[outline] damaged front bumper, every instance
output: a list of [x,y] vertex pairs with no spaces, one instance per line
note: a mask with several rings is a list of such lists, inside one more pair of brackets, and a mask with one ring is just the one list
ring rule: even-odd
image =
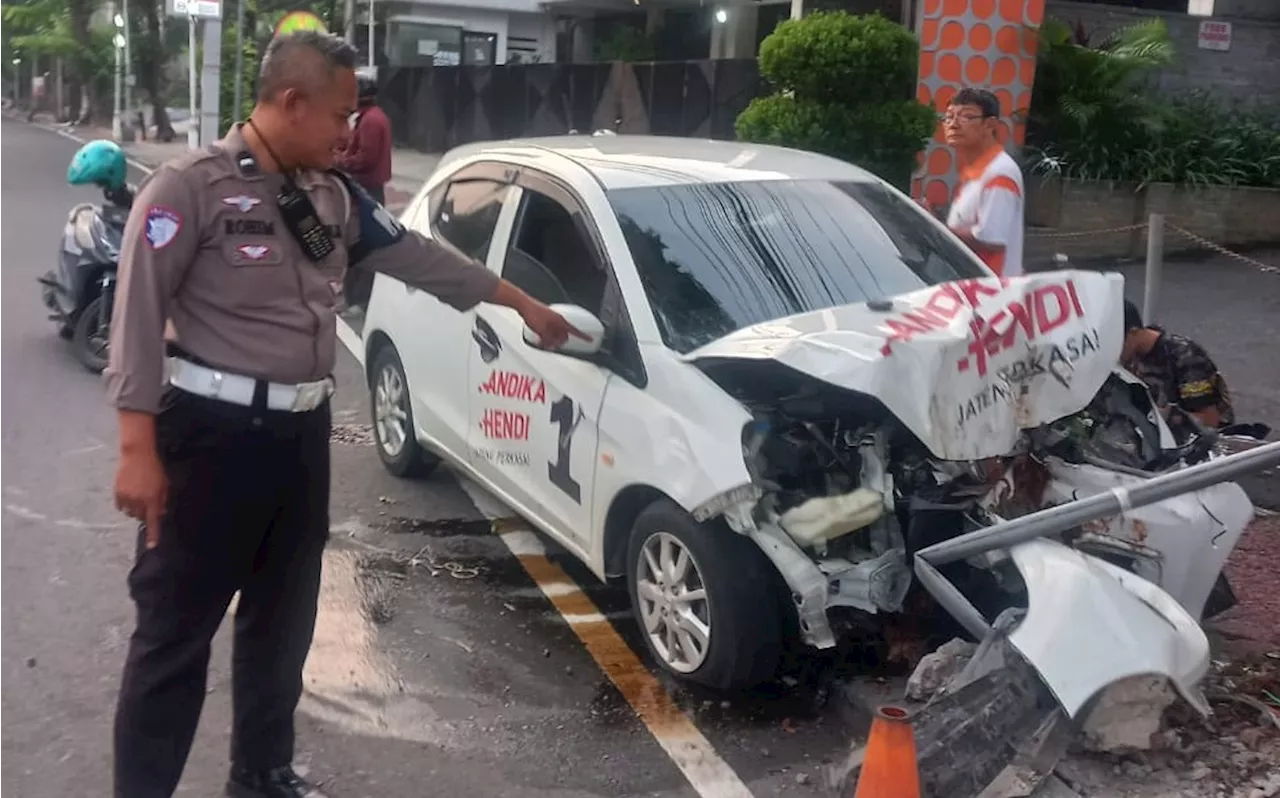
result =
[[1196,686],[1209,669],[1209,642],[1195,619],[1165,591],[1137,575],[1053,541],[1041,539],[1015,545],[1009,552],[1028,589],[1029,603],[1026,615],[1009,635],[1010,642],[1036,670],[1068,715],[1074,718],[1100,690],[1127,677],[1158,674],[1167,677],[1181,696],[1205,715],[1209,706]]
[[[1136,675],[1161,675],[1201,713],[1209,709],[1196,687],[1209,668],[1209,644],[1198,622],[1206,597],[1253,511],[1242,489],[1226,480],[1280,463],[1280,444],[1269,444],[1238,454],[1150,478],[1088,466],[1048,462],[1051,480],[1045,497],[1055,506],[1007,521],[993,516],[993,525],[916,552],[914,574],[933,597],[980,641],[991,632],[990,622],[936,567],[963,560],[988,568],[1015,566],[1026,590],[1027,612],[1009,636],[1010,643],[1035,668],[1068,714],[1075,717],[1103,687]],[[861,562],[814,558],[778,524],[754,520],[748,501],[724,514],[732,527],[754,539],[789,585],[806,643],[828,649],[837,643],[827,612],[834,606],[852,606],[872,613],[900,608],[912,576],[898,547]],[[1106,561],[1104,556],[1132,564],[1133,572]],[[1072,546],[1047,538],[1068,532]]]

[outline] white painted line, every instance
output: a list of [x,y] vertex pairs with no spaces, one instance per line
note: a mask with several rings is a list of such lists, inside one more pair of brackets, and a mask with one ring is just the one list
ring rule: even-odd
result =
[[589,613],[585,614],[564,614],[561,616],[565,622],[572,626],[583,624],[602,623],[608,620],[604,614],[600,613]]
[[337,338],[363,368],[365,366],[364,347],[360,335],[340,316],[336,316],[336,322]]

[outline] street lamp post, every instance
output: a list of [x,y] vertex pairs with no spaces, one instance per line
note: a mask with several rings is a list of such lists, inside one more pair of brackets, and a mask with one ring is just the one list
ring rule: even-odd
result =
[[123,139],[123,96],[122,92],[123,74],[123,59],[124,37],[120,31],[124,26],[123,16],[115,12],[115,3],[112,1],[111,8],[116,28],[116,32],[113,38],[114,52],[114,87],[112,129],[113,138],[118,141]]
[[133,107],[133,86],[136,79],[132,68],[131,47],[131,32],[129,24],[129,9],[128,0],[122,0],[121,26],[123,37],[124,83],[124,99],[122,113],[127,114]]

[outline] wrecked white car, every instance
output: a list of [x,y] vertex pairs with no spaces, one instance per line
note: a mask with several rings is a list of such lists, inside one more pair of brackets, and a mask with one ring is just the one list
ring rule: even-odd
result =
[[[484,305],[460,314],[382,274],[375,281],[363,331],[379,455],[394,474],[419,473],[443,459],[485,486],[586,563],[600,578],[625,577],[649,650],[663,669],[715,687],[743,686],[772,676],[789,629],[815,648],[831,648],[845,633],[882,634],[953,617],[976,636],[1004,612],[1026,610],[1013,641],[1072,713],[1098,688],[1133,671],[1162,673],[1190,692],[1207,665],[1207,645],[1198,623],[1252,507],[1238,486],[1224,484],[949,563],[917,565],[920,551],[1045,507],[1139,483],[1183,462],[1143,387],[1115,368],[1121,343],[1121,277],[1069,270],[1007,280],[996,278],[941,225],[895,189],[854,166],[817,155],[764,146],[658,137],[555,137],[471,145],[450,153],[404,215],[406,225],[456,246],[544,302],[555,305],[586,335],[553,352],[541,348],[513,311]],[[966,598],[971,612],[938,603],[950,590]]]

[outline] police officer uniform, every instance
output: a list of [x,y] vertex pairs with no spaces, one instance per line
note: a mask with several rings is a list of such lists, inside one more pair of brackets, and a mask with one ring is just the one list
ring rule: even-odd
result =
[[312,639],[324,547],[328,537],[330,398],[336,349],[335,308],[347,266],[386,272],[462,311],[492,297],[499,279],[488,270],[401,226],[354,183],[332,172],[305,172],[291,177],[261,170],[237,126],[223,141],[161,167],[141,186],[125,231],[105,382],[115,408],[154,414],[158,453],[170,485],[158,546],[147,550],[140,529],[136,562],[127,579],[138,617],[126,660],[115,725],[115,795],[136,798],[171,795],[183,771],[204,699],[210,643],[235,591],[241,591],[234,622],[232,772],[259,773],[287,767],[293,757],[295,708],[302,692],[302,668]]

